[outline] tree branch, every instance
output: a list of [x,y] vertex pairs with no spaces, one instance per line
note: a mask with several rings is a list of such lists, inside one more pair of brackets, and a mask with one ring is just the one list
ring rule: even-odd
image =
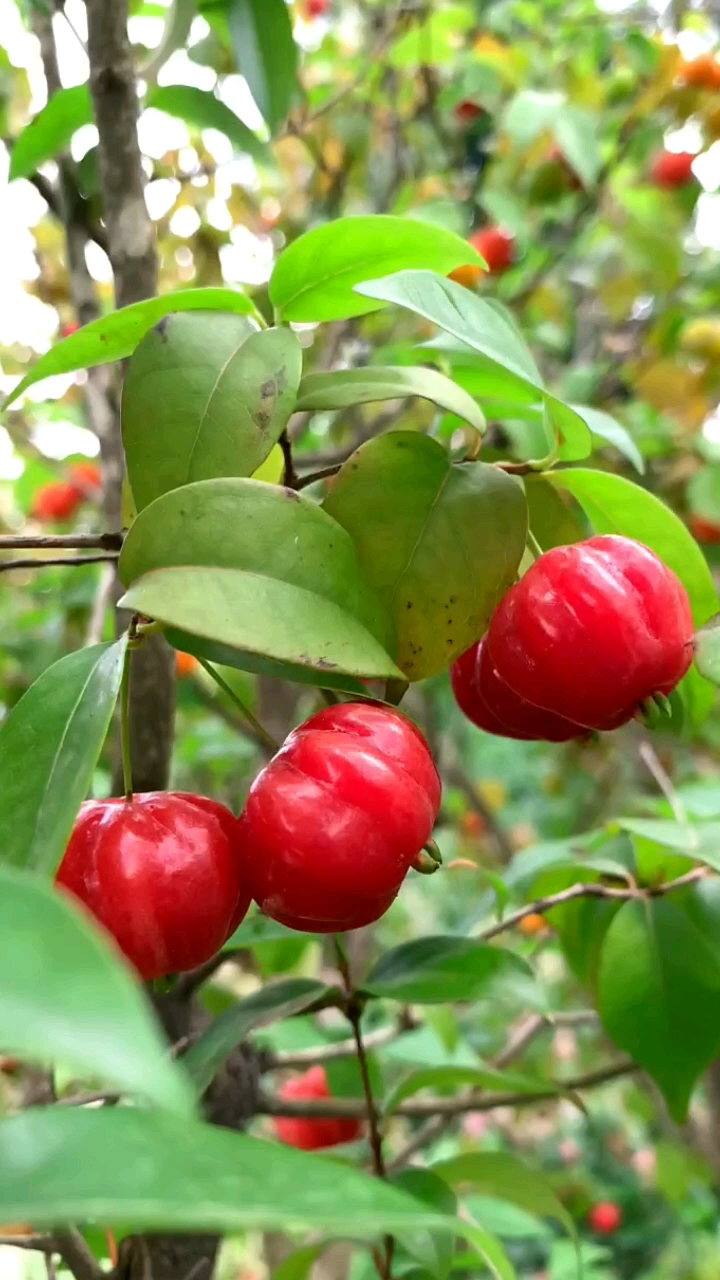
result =
[[83,534],[26,536],[0,535],[0,551],[13,549],[50,548],[97,548],[109,551],[121,551],[124,536],[120,533],[104,533],[99,535]]
[[694,884],[712,873],[707,866],[698,866],[674,880],[649,888],[635,886],[624,888],[617,888],[596,882],[585,882],[577,883],[555,894],[540,899],[526,905],[497,923],[475,934],[476,938],[485,941],[513,928],[529,915],[545,913],[555,907],[585,897],[622,901],[633,900],[646,900]]
[[105,1280],[105,1274],[102,1268],[80,1233],[74,1228],[70,1227],[63,1229],[57,1229],[52,1236],[53,1246],[74,1276],[76,1280]]
[[[355,1056],[357,1048],[355,1037],[350,1039],[294,1052],[277,1052],[268,1059],[266,1070],[293,1069],[335,1061]],[[416,1019],[409,1015],[399,1021],[397,1025],[378,1029],[363,1036],[363,1043],[366,1051],[388,1045],[419,1025]]]
[[0,560],[0,573],[8,571],[23,569],[41,569],[46,567],[65,566],[77,566],[96,563],[107,562],[115,563],[118,558],[118,553],[107,553],[91,556],[76,557],[30,558],[22,558],[5,561]]

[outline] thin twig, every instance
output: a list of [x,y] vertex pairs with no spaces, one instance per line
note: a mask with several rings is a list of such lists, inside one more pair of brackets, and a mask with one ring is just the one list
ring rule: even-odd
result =
[[[297,1068],[339,1060],[355,1056],[357,1048],[355,1037],[350,1039],[293,1052],[287,1051],[274,1054],[267,1065],[270,1070]],[[363,1036],[365,1051],[389,1045],[401,1036],[419,1025],[415,1019],[406,1019],[394,1026],[386,1027],[368,1033]]]
[[296,490],[300,490],[322,480],[335,475],[340,471],[342,464],[339,462],[331,466],[328,466],[317,471],[296,479],[294,486]]
[[688,824],[688,816],[684,806],[671,780],[652,745],[649,741],[643,741],[638,748],[640,757],[668,802],[676,822],[683,824]]
[[56,1230],[53,1234],[54,1247],[76,1280],[104,1280],[105,1273],[79,1231],[74,1226]]
[[100,534],[44,535],[31,536],[21,535],[0,535],[0,551],[20,549],[54,549],[58,548],[75,549],[89,549],[96,548],[109,551],[120,551],[123,543],[123,533],[108,532]]
[[24,569],[41,569],[45,567],[67,566],[76,567],[81,565],[99,563],[116,562],[118,558],[118,552],[109,552],[91,556],[74,557],[32,558],[13,559],[6,561],[0,561],[0,572]]
[[562,891],[527,904],[522,908],[497,923],[473,935],[481,940],[487,940],[513,928],[529,915],[542,914],[556,907],[577,899],[585,897],[624,901],[631,900],[646,900],[695,883],[710,874],[710,869],[704,866],[695,868],[674,880],[650,888],[640,887],[615,888],[598,882],[587,882],[577,883]]
[[275,754],[275,745],[270,745],[262,736],[257,734],[249,721],[224,703],[221,699],[217,698],[198,681],[196,681],[193,690],[194,697],[209,711],[214,714],[233,730],[252,741],[264,754],[268,758]]
[[217,684],[228,696],[239,710],[241,714],[252,728],[255,737],[261,741],[265,746],[269,750],[274,754],[280,749],[279,745],[272,737],[226,681],[209,662],[202,658],[198,658],[198,662]]
[[100,576],[94,598],[84,643],[86,648],[101,642],[103,636],[106,614],[112,599],[115,582],[115,571],[111,565],[106,565]]
[[286,428],[281,434],[278,441],[283,454],[284,466],[283,483],[285,487],[293,489],[297,487],[297,478],[294,466],[291,442]]

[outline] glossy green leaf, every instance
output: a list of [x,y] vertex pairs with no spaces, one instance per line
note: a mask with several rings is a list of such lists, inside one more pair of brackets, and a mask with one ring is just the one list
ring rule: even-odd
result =
[[99,645],[73,652],[49,667],[20,699],[0,729],[0,860],[52,875],[62,857],[78,811],[89,790],[93,772],[111,720],[120,685],[125,649],[124,638],[112,645]]
[[297,83],[297,49],[294,41],[290,13],[285,0],[229,0],[227,16],[231,40],[238,69],[245,78],[255,101],[271,132],[275,133],[286,117],[298,88]]
[[402,678],[402,674],[382,646],[359,621],[328,598],[279,579],[237,569],[179,567],[155,570],[136,580],[123,597],[122,605],[156,619],[168,626],[235,649],[330,674],[341,672],[365,678]]
[[135,1230],[237,1232],[252,1229],[320,1229],[370,1239],[383,1232],[424,1225],[442,1227],[447,1219],[401,1191],[346,1164],[219,1128],[178,1120],[151,1111],[129,1108],[107,1108],[97,1111],[72,1108],[37,1108],[0,1123],[0,1214],[5,1222],[32,1222],[36,1229],[89,1221],[131,1223]]
[[316,1262],[323,1250],[324,1245],[313,1245],[296,1250],[287,1257],[272,1273],[272,1280],[305,1280],[309,1277]]
[[249,317],[217,312],[199,315],[177,314],[168,317],[146,335],[133,355],[125,382],[122,404],[122,430],[130,483],[138,511],[163,493],[189,483],[219,476],[250,476],[270,453],[293,411],[302,367],[302,352],[297,338],[289,329],[273,329],[257,332]]
[[544,552],[556,546],[565,545],[581,540],[587,536],[587,530],[584,518],[574,503],[556,487],[541,476],[529,475],[523,478],[528,506],[530,529]]
[[4,866],[0,868],[0,968],[4,976],[0,993],[0,1042],[4,1051],[44,1063],[60,1063],[86,1076],[97,1077],[109,1085],[186,1116],[192,1111],[192,1092],[182,1069],[170,1060],[166,1044],[139,985],[105,934],[101,934],[73,901],[38,878]]
[[440,443],[418,432],[392,432],[367,442],[345,463],[323,505],[326,511],[346,529],[355,542],[363,575],[383,601],[396,631],[398,664],[410,680],[417,680],[444,670],[481,635],[495,607],[514,580],[526,541],[527,515],[524,491],[514,478],[483,463],[453,464]]
[[570,104],[565,104],[554,120],[553,130],[558,146],[570,165],[588,190],[595,186],[602,167],[602,158],[598,128],[598,118],[591,112]]
[[391,1115],[401,1103],[422,1090],[428,1089],[445,1093],[453,1091],[467,1085],[493,1093],[521,1093],[531,1095],[549,1092],[562,1092],[561,1088],[550,1082],[531,1078],[520,1073],[502,1070],[485,1065],[476,1067],[458,1066],[431,1067],[414,1072],[396,1085],[383,1103],[383,1113]]
[[486,991],[501,972],[513,969],[522,973],[529,972],[525,963],[512,953],[490,945],[460,937],[439,935],[416,939],[388,951],[382,955],[363,984],[363,989],[377,996],[415,1003],[439,1003],[474,999]]
[[415,220],[387,215],[363,216],[337,219],[306,232],[285,249],[277,261],[269,286],[271,300],[279,316],[285,321],[323,321],[348,318],[376,310],[391,300],[361,295],[353,287],[381,275],[409,268],[428,267],[444,275],[464,264],[482,265],[482,259],[466,240],[442,228]]
[[673,1120],[684,1122],[691,1093],[700,1074],[720,1052],[720,883],[710,882],[666,896],[624,903],[610,926],[604,941],[598,979],[598,1006],[605,1029],[620,1048],[625,1050],[652,1076],[664,1094]]
[[556,1195],[548,1181],[530,1169],[514,1155],[500,1152],[473,1153],[469,1152],[432,1165],[431,1170],[454,1186],[469,1185],[483,1194],[503,1199],[536,1216],[554,1219],[575,1239],[576,1233],[572,1218]]
[[[474,1245],[478,1255],[477,1262],[484,1263],[498,1280],[515,1280],[516,1272],[501,1241],[483,1226],[474,1222],[465,1224],[463,1235]],[[476,1262],[470,1255],[460,1268],[454,1266],[453,1270],[468,1270],[470,1274],[474,1274]]]
[[720,870],[720,821],[678,822],[672,820],[621,818],[616,821],[622,829],[631,833],[719,870]]
[[307,375],[300,383],[297,410],[334,410],[357,404],[416,396],[429,400],[445,410],[465,420],[482,433],[486,428],[485,418],[475,401],[463,389],[436,370],[420,367],[398,367],[366,366],[362,368]]
[[291,978],[267,985],[234,1005],[214,1021],[208,1029],[191,1047],[182,1060],[201,1094],[207,1088],[215,1074],[233,1048],[243,1040],[251,1030],[299,1013],[317,1001],[328,989],[323,983],[307,978]]
[[[337,638],[343,646],[364,627],[377,642],[370,654],[392,645],[389,623],[381,603],[364,581],[351,537],[315,503],[292,490],[244,478],[201,481],[168,492],[145,508],[134,522],[125,541],[118,571],[126,586],[159,569],[201,567],[242,571],[245,592],[256,601],[245,618],[240,614],[228,619],[235,630],[242,629],[248,646],[260,645],[256,652],[279,661],[298,661],[301,666],[312,666],[310,656],[316,652],[321,672],[330,672]],[[230,655],[204,646],[200,656],[227,663]],[[334,611],[327,612],[329,603],[348,621],[335,638]],[[267,619],[263,619],[256,608],[269,590]],[[200,634],[210,640],[230,644],[221,634],[208,634],[207,627]],[[313,637],[311,650],[299,649],[300,636]],[[292,610],[302,599],[304,610],[300,626]],[[322,636],[323,619],[331,629]],[[273,615],[273,600],[279,602]]]
[[231,142],[235,151],[248,154],[258,161],[266,163],[271,159],[267,147],[228,106],[217,97],[214,92],[183,84],[174,84],[155,88],[148,96],[145,105],[182,119],[192,127],[203,129],[215,129],[224,134]]
[[694,664],[701,676],[715,685],[720,685],[720,615],[714,615],[706,625],[698,630],[695,636]]
[[613,445],[633,466],[642,475],[645,471],[645,464],[644,459],[635,441],[626,428],[619,423],[614,417],[604,411],[588,406],[576,404],[571,406],[583,419],[593,434]]
[[557,439],[557,457],[567,461],[586,457],[591,451],[590,432],[579,414],[545,390],[542,378],[531,353],[509,313],[498,304],[481,298],[472,291],[429,270],[399,270],[394,274],[357,284],[357,292],[364,296],[403,306],[435,324],[509,374],[518,390],[531,388],[540,393],[538,399],[545,404],[550,425]]
[[139,302],[109,313],[86,325],[56,344],[35,363],[30,371],[10,393],[4,404],[5,409],[30,386],[47,377],[124,359],[131,355],[145,334],[169,312],[222,310],[246,316],[254,311],[253,305],[247,296],[237,290],[226,288],[198,288],[179,291]]
[[[447,1231],[437,1232],[427,1230],[403,1231],[397,1238],[401,1247],[438,1280],[444,1280],[448,1273],[454,1252],[455,1240]],[[430,1208],[451,1218],[457,1215],[457,1201],[453,1192],[446,1182],[427,1169],[410,1168],[397,1173],[391,1177],[392,1184],[402,1189]]]
[[74,133],[84,125],[92,123],[93,115],[88,84],[59,89],[52,95],[44,108],[33,118],[16,139],[11,151],[8,181],[32,176],[39,167],[57,156],[68,147]]
[[344,672],[323,667],[316,668],[271,658],[261,654],[239,649],[168,626],[165,631],[166,640],[175,648],[211,662],[272,679],[280,679],[311,686],[319,689],[336,690],[362,697],[367,697],[367,688],[356,678]]

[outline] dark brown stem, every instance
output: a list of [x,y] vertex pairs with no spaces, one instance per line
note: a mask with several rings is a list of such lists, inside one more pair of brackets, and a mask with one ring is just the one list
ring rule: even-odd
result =
[[0,560],[0,572],[22,569],[40,569],[50,566],[76,566],[104,562],[116,562],[118,558],[118,553],[106,553],[92,556],[56,558],[23,558],[4,561]]
[[121,551],[124,536],[120,533],[104,533],[97,535],[83,534],[26,536],[4,535],[0,536],[0,551],[17,549],[46,548],[97,548],[109,551]]
[[284,461],[284,467],[283,484],[288,488],[295,489],[299,487],[294,465],[291,442],[286,428],[282,433],[278,442],[282,450]]
[[53,1240],[54,1248],[59,1254],[65,1264],[77,1280],[104,1280],[105,1273],[79,1231],[72,1227],[59,1229],[53,1233]]
[[341,470],[342,463],[338,463],[310,474],[300,477],[296,481],[294,486],[298,491],[317,482],[335,475]]

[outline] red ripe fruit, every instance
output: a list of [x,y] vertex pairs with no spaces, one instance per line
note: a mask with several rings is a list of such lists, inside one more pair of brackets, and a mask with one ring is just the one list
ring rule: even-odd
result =
[[689,523],[691,531],[698,542],[710,545],[714,545],[720,543],[720,525],[700,515],[694,513],[690,515]]
[[456,119],[463,126],[470,124],[486,114],[485,108],[469,99],[460,102],[454,107],[453,112]]
[[75,486],[70,483],[58,481],[49,483],[40,487],[36,492],[33,499],[31,510],[32,517],[42,522],[56,522],[67,521],[73,517],[81,504],[82,498]]
[[[307,1151],[315,1150],[353,1141],[362,1134],[362,1122],[357,1119],[317,1119],[296,1117],[275,1117],[274,1125],[278,1138],[286,1144]],[[288,1080],[279,1091],[279,1097],[287,1101],[324,1100],[332,1096],[329,1089],[325,1069],[317,1064],[303,1074]]]
[[669,695],[686,673],[692,660],[694,629],[688,595],[677,577],[653,552],[639,542],[619,536],[600,536],[581,543],[554,548],[540,557],[502,601],[491,620],[485,640],[488,655],[499,678],[524,700],[589,729],[611,730],[628,721],[652,694]]
[[94,462],[80,462],[71,467],[69,473],[69,480],[82,499],[100,497],[102,490],[102,479],[100,467]]
[[392,903],[407,872],[430,837],[440,803],[441,785],[429,748],[419,730],[399,712],[373,703],[347,703],[321,710],[294,731],[252,785],[241,821],[241,839],[246,879],[262,912],[292,928],[313,932],[338,932],[358,928],[379,918]]
[[684,152],[676,153],[663,151],[654,162],[651,172],[652,178],[658,187],[669,189],[679,188],[687,185],[694,180],[692,165],[696,157],[694,154]]
[[81,327],[79,323],[75,321],[70,321],[60,327],[61,338],[66,338],[79,331],[80,327]]
[[308,20],[314,19],[318,17],[323,16],[329,7],[330,0],[305,0],[305,13]]
[[598,1234],[603,1235],[614,1234],[622,1224],[622,1212],[619,1206],[613,1201],[601,1201],[592,1207],[588,1215],[588,1223],[591,1229]]
[[472,723],[489,733],[521,740],[541,740],[559,742],[586,735],[585,730],[576,724],[534,705],[514,692],[499,676],[490,659],[484,639],[463,654],[452,666],[450,675],[454,694],[460,708]]
[[131,801],[121,798],[84,803],[56,877],[56,883],[77,898],[106,929],[144,980],[193,969],[213,957],[244,917],[251,899],[244,880],[239,853],[239,823],[227,808],[205,797],[174,792],[152,792],[134,795]]
[[480,230],[472,235],[469,242],[485,260],[491,274],[500,274],[512,267],[515,257],[515,242],[513,236],[497,227],[490,227]]

